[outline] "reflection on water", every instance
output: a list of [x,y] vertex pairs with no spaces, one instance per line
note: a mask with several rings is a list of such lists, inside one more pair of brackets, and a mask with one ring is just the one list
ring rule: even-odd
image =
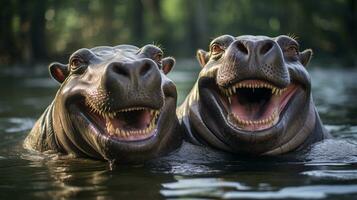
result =
[[[30,76],[23,72],[21,76],[0,75],[0,191],[0,199],[146,199],[261,199],[265,198],[276,199],[296,198],[301,199],[357,199],[357,103],[357,70],[319,69],[311,69],[314,98],[327,129],[334,135],[335,139],[326,141],[313,147],[304,162],[280,159],[238,159],[234,156],[212,151],[206,148],[197,148],[188,144],[174,154],[140,166],[116,166],[112,169],[108,163],[91,160],[74,158],[70,156],[59,156],[50,151],[43,154],[25,151],[22,147],[22,142],[35,121],[51,101],[58,86],[47,74],[42,75]],[[186,66],[186,70],[181,70],[178,66],[170,76],[177,84],[179,92],[179,101],[181,102],[192,86],[199,67],[190,68]]]

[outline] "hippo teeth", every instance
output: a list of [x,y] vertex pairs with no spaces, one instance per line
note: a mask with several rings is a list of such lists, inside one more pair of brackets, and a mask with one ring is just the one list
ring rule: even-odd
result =
[[254,125],[258,125],[263,126],[265,125],[272,126],[277,123],[278,119],[278,112],[276,111],[274,111],[270,116],[264,119],[258,120],[246,120],[242,119],[237,115],[234,113],[232,113],[228,116],[230,121],[233,122],[239,126]]
[[151,122],[149,126],[147,128],[138,130],[123,130],[119,128],[114,128],[114,126],[108,121],[107,120],[106,126],[108,133],[111,135],[123,137],[137,136],[144,135],[144,136],[150,133],[154,130],[156,125],[155,124],[154,122]]
[[285,88],[281,89],[269,83],[264,82],[260,81],[242,81],[244,82],[239,82],[227,88],[220,87],[221,92],[226,96],[228,97],[229,101],[231,101],[229,97],[235,94],[236,94],[238,88],[249,88],[255,90],[253,89],[263,88],[270,89],[272,95],[280,95],[288,88]]

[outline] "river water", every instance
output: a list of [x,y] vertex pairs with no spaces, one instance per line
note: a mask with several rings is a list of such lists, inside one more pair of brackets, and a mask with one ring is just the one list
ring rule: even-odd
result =
[[[305,161],[288,161],[259,159],[225,159],[225,155],[203,148],[192,154],[193,146],[186,144],[176,155],[161,159],[138,166],[116,166],[112,167],[106,162],[84,159],[72,158],[61,158],[54,155],[41,155],[23,149],[22,143],[35,121],[53,99],[58,86],[46,73],[29,73],[25,70],[11,69],[0,72],[0,199],[261,199],[265,198],[272,199],[357,199],[357,69],[325,69],[316,67],[309,70],[312,77],[314,99],[322,119],[326,127],[335,138],[317,146]],[[197,74],[197,69],[182,68],[176,67],[170,76],[176,82],[180,97],[179,102],[183,99],[192,86]]]

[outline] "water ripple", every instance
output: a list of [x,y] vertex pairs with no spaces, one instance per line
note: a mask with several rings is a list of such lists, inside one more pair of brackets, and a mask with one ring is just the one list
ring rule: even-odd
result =
[[8,118],[8,122],[14,125],[10,127],[5,129],[6,134],[7,133],[11,133],[25,131],[30,130],[33,126],[35,121],[33,119],[29,118]]
[[357,170],[314,170],[310,171],[306,171],[301,173],[301,174],[313,177],[320,178],[329,179],[348,180],[357,180]]
[[277,191],[257,192],[239,192],[241,191],[233,192],[229,192],[225,193],[222,197],[224,199],[237,199],[241,198],[250,199],[283,199],[290,198],[313,199],[320,199],[325,198],[330,195],[345,194],[357,194],[357,185],[315,185],[313,186],[289,187]]

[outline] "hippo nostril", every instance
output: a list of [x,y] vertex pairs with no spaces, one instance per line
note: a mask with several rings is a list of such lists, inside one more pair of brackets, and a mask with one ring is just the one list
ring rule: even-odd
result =
[[261,48],[259,53],[262,55],[266,54],[268,52],[272,49],[273,45],[273,43],[271,42],[266,42]]
[[129,75],[130,77],[128,70],[125,68],[119,65],[115,65],[114,67],[113,65],[113,71],[117,74],[128,77]]
[[238,50],[245,54],[248,54],[248,50],[242,42],[237,42],[236,47],[237,45]]
[[150,63],[145,63],[140,70],[140,75],[143,76],[149,72],[151,70],[152,66]]

